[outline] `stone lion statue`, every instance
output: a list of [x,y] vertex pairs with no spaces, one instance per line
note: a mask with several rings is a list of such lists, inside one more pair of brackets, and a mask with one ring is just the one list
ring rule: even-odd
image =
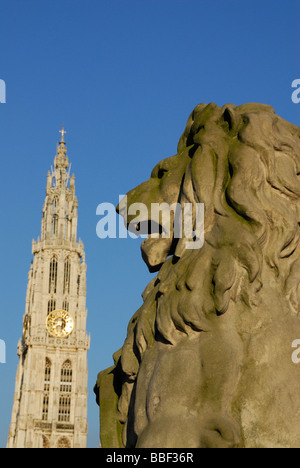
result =
[[[217,448],[300,447],[300,366],[292,361],[293,341],[300,338],[300,293],[299,289],[300,267],[300,129],[277,115],[271,106],[259,104],[226,105],[222,108],[213,103],[198,105],[189,117],[185,130],[179,141],[177,154],[158,163],[148,180],[127,194],[127,207],[136,202],[149,206],[153,203],[205,203],[205,243],[200,249],[187,249],[185,238],[147,237],[141,245],[142,255],[150,271],[158,272],[143,293],[143,304],[130,320],[127,337],[122,348],[114,354],[114,365],[98,375],[95,391],[100,409],[100,434],[103,447],[192,448]],[[130,222],[132,217],[119,208],[119,212]]]

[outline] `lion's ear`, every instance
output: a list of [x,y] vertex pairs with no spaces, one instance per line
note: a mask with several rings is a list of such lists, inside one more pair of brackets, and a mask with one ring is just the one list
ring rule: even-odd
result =
[[228,132],[232,133],[236,133],[238,129],[241,119],[239,114],[235,111],[236,107],[232,104],[228,104],[222,107],[221,119],[220,123],[225,127]]

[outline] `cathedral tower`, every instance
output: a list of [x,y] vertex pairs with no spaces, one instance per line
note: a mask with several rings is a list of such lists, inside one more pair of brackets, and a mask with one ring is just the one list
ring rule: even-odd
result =
[[75,193],[75,178],[70,176],[70,169],[63,128],[54,161],[54,167],[47,175],[46,197],[42,213],[41,238],[32,244],[33,258],[29,272],[25,311],[23,319],[23,335],[18,344],[19,362],[17,372],[11,422],[7,444],[7,448],[85,448],[87,435],[87,351],[89,347],[89,337],[86,332],[86,268],[84,248],[82,241],[77,239],[78,202]]

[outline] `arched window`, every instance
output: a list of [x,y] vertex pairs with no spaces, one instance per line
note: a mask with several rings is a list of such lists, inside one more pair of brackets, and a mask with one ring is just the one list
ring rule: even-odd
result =
[[65,217],[65,227],[64,238],[67,239],[68,237],[69,220],[69,219],[67,215]]
[[43,400],[42,415],[42,420],[46,420],[48,419],[49,401],[50,383],[51,373],[51,361],[47,358],[46,357],[45,363],[44,384]]
[[[50,382],[51,370],[51,362],[48,357],[47,359],[46,357],[45,362],[45,379],[44,379],[46,383],[48,383]],[[48,389],[49,391],[49,388]]]
[[58,200],[56,196],[53,200],[52,205],[52,213],[55,214],[56,212],[57,207],[58,203]]
[[69,259],[68,257],[65,261],[64,266],[64,280],[63,289],[63,293],[66,294],[70,293],[70,284],[71,268],[71,264]]
[[56,300],[52,298],[48,301],[48,316],[54,309],[55,311],[56,305]]
[[70,360],[66,360],[63,364],[61,370],[61,376],[60,391],[63,392],[71,393],[72,377],[72,365]]
[[62,309],[66,311],[69,311],[69,302],[66,300],[64,300],[62,305]]
[[59,215],[55,214],[52,216],[51,231],[51,237],[53,237],[57,235],[58,229],[58,216]]
[[72,365],[70,360],[66,360],[63,364],[61,369],[60,390],[59,402],[58,421],[66,421],[66,422],[70,421],[71,400],[72,382]]
[[57,283],[57,261],[55,257],[53,257],[50,263],[49,283],[49,293],[56,293]]
[[68,438],[64,436],[64,437],[59,438],[58,442],[57,443],[57,448],[71,448],[71,446],[70,442]]
[[60,395],[59,400],[59,406],[58,421],[70,422],[70,414],[71,400],[71,396],[69,395]]
[[50,448],[50,444],[49,439],[45,436],[43,434],[42,439],[42,448]]
[[51,237],[53,237],[57,235],[58,229],[58,217],[57,213],[58,203],[58,199],[59,198],[55,197],[52,202],[52,212],[51,231]]
[[70,220],[69,217],[69,203],[66,199],[65,206],[65,228],[64,237],[65,239],[69,239],[70,238],[69,227]]

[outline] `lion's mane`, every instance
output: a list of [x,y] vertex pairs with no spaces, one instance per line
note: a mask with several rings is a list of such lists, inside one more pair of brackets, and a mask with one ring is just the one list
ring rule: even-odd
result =
[[156,340],[175,346],[183,337],[190,336],[209,329],[211,317],[221,316],[227,312],[230,304],[243,303],[245,307],[255,307],[264,283],[265,271],[271,276],[285,298],[291,314],[299,314],[299,284],[300,262],[299,250],[300,142],[300,129],[278,116],[270,106],[258,104],[247,104],[236,107],[230,103],[222,108],[214,104],[200,104],[192,111],[178,145],[178,154],[188,150],[190,158],[181,186],[179,203],[205,203],[205,243],[202,249],[185,249],[183,244],[174,249],[175,254],[169,257],[143,294],[144,303],[130,321],[126,340],[121,350],[115,354],[115,362],[122,380],[118,406],[120,422],[126,423],[134,384],[144,353]]

